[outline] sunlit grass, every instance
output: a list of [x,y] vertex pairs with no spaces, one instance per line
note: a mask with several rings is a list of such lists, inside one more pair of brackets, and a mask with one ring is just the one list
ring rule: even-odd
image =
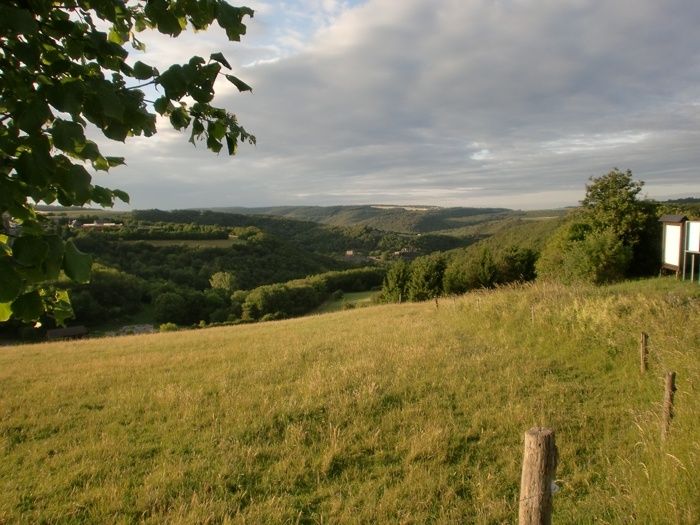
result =
[[372,305],[375,298],[379,295],[380,291],[365,291],[361,292],[355,292],[345,293],[340,299],[331,299],[322,304],[314,313],[329,313],[349,309],[368,306]]
[[[567,288],[539,285],[480,292],[438,302],[373,307],[285,321],[192,331],[0,349],[0,522],[337,523],[513,523],[516,519],[523,431],[537,424],[555,428],[560,454],[554,522],[559,523],[700,523],[700,363],[700,286],[664,279],[598,289]],[[664,373],[677,371],[676,415],[666,444],[660,442],[659,423]],[[651,366],[646,376],[639,373],[638,342],[642,329],[650,334]]]

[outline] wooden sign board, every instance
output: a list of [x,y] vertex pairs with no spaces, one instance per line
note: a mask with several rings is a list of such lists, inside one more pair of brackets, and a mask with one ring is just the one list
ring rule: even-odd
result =
[[680,265],[680,260],[682,249],[682,225],[678,224],[664,224],[664,235],[663,258],[663,262],[664,266],[678,269]]
[[700,253],[700,221],[688,221],[686,224],[686,251],[692,253]]
[[682,215],[664,215],[658,220],[663,224],[662,253],[662,268],[675,271],[678,276],[681,270],[682,262],[686,248],[685,225],[687,221],[687,217]]

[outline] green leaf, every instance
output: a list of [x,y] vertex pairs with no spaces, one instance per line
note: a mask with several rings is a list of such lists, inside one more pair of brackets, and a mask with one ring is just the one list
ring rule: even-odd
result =
[[22,180],[30,184],[40,186],[45,185],[47,181],[46,177],[50,170],[49,163],[51,161],[41,154],[43,152],[37,152],[33,151],[23,151],[20,155],[17,161],[16,168],[17,173]]
[[65,247],[63,240],[57,235],[49,235],[44,238],[48,246],[48,251],[44,263],[44,278],[47,280],[58,280],[61,270]]
[[72,280],[81,284],[89,283],[92,264],[92,257],[88,254],[79,251],[71,240],[66,242],[63,264],[63,268],[67,276]]
[[185,107],[179,107],[173,111],[170,115],[170,121],[174,128],[178,130],[185,128],[189,125],[191,119]]
[[217,52],[210,55],[210,59],[215,61],[221,64],[227,68],[227,69],[231,69],[231,66],[224,56],[221,52]]
[[172,105],[169,98],[166,95],[155,100],[154,105],[154,110],[161,115],[163,115],[167,112],[173,109]]
[[236,137],[231,134],[226,134],[226,138],[225,136],[228,151],[229,155],[235,155],[237,148],[237,142]]
[[20,296],[12,302],[11,309],[14,316],[26,322],[36,321],[44,311],[43,303],[38,291],[31,291]]
[[0,234],[0,255],[12,256],[12,251],[9,245],[9,238],[8,236],[4,234]]
[[86,142],[86,140],[82,126],[74,122],[68,121],[61,119],[56,119],[50,131],[53,141],[55,147],[67,152],[74,152],[83,148]]
[[47,98],[50,104],[60,111],[75,115],[79,114],[82,108],[83,100],[84,86],[73,79],[50,86],[47,90]]
[[33,133],[40,129],[46,121],[50,119],[52,115],[48,105],[45,101],[37,98],[34,98],[29,104],[25,106],[17,118],[16,123],[18,128],[28,133]]
[[61,326],[65,326],[65,320],[74,317],[74,313],[67,290],[58,290],[55,295],[55,299],[52,310],[54,318],[57,324]]
[[187,88],[187,81],[182,66],[175,64],[162,73],[161,73],[156,82],[164,88],[166,97],[172,100],[177,100],[186,94]]
[[19,34],[32,35],[38,31],[38,26],[30,11],[26,9],[20,9],[4,5],[0,5],[0,32],[4,34],[8,32]]
[[81,146],[77,152],[81,159],[96,161],[101,157],[98,147],[93,141],[87,140],[82,147]]
[[0,303],[0,322],[4,322],[9,320],[12,314],[12,310],[10,301],[5,303]]
[[109,189],[96,185],[92,188],[91,200],[104,207],[111,207],[113,204],[113,197],[112,193]]
[[124,142],[126,138],[129,134],[130,130],[128,126],[117,122],[113,122],[104,128],[103,127],[103,132],[106,137],[115,141]]
[[99,86],[96,92],[97,97],[103,113],[108,117],[118,121],[122,122],[124,118],[125,107],[123,102],[119,95],[116,93],[115,88],[106,83]]
[[208,149],[216,153],[219,153],[223,146],[222,145],[220,141],[216,139],[213,135],[209,135],[206,142],[207,144]]
[[49,246],[41,237],[35,236],[23,236],[16,239],[12,247],[14,260],[20,265],[26,267],[36,267],[43,263],[49,251]]
[[99,156],[92,163],[94,170],[108,171],[110,167],[110,165],[106,158]]
[[15,299],[19,294],[22,289],[22,280],[19,274],[14,269],[8,257],[2,257],[0,260],[0,302],[6,303]]
[[140,80],[144,80],[152,78],[154,76],[155,72],[154,68],[138,60],[133,67],[133,73],[135,78]]
[[121,45],[128,41],[128,34],[126,34],[113,28],[112,28],[108,35],[108,41],[116,44]]
[[246,30],[246,26],[241,22],[244,15],[253,16],[253,11],[246,7],[233,7],[224,0],[220,0],[217,5],[217,11],[216,18],[218,23],[225,31],[229,40],[236,41],[240,41],[240,36],[245,34]]
[[226,74],[225,76],[230,82],[236,86],[240,93],[241,92],[246,91],[251,91],[252,93],[252,88],[248,85],[236,77],[235,76]]
[[125,158],[123,157],[108,156],[104,158],[107,160],[107,161],[110,167],[114,167],[122,165],[125,165]]
[[90,198],[92,177],[83,166],[75,164],[70,167],[68,178],[64,183],[64,188],[70,192],[75,204],[81,205],[87,202]]
[[123,191],[121,190],[116,189],[111,191],[116,198],[118,198],[123,202],[128,204],[130,200],[129,195]]

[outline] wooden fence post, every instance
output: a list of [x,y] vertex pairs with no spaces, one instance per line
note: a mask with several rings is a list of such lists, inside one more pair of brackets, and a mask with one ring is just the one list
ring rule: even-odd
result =
[[640,344],[640,370],[643,375],[648,369],[648,341],[649,337],[647,333],[641,331]]
[[671,421],[673,417],[673,408],[674,394],[676,390],[675,382],[676,372],[668,372],[666,375],[665,384],[665,388],[663,405],[662,426],[662,431],[661,435],[662,441],[665,441],[670,429]]
[[540,427],[533,427],[525,433],[524,452],[522,470],[519,506],[519,525],[550,525],[552,509],[552,485],[554,480],[558,456],[555,440],[554,430]]

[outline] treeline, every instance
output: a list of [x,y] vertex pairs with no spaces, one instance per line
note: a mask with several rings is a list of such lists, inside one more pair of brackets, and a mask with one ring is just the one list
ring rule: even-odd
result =
[[329,272],[287,282],[261,286],[249,291],[240,290],[232,291],[226,288],[213,288],[202,293],[180,293],[173,291],[166,291],[155,298],[154,305],[154,320],[159,323],[174,323],[180,325],[189,325],[202,321],[212,323],[265,321],[302,315],[317,308],[334,294],[368,290],[380,286],[385,273],[384,269],[369,267],[349,270]]
[[326,224],[334,226],[367,226],[378,230],[408,233],[426,233],[457,228],[467,222],[472,224],[484,220],[490,220],[515,212],[502,208],[462,208],[416,207],[361,205],[351,206],[286,206],[263,208],[218,208],[213,211],[251,215],[267,215]]
[[404,250],[422,254],[453,249],[471,244],[477,239],[471,237],[461,238],[448,235],[434,234],[420,235],[385,231],[363,225],[345,227],[325,225],[307,221],[260,215],[247,215],[210,211],[188,210],[163,211],[159,210],[137,210],[132,213],[135,220],[156,223],[175,223],[228,228],[254,227],[311,251],[326,254],[336,254],[351,250],[360,251],[365,254],[378,256]]
[[214,225],[206,225],[167,223],[151,223],[144,221],[134,221],[126,220],[119,229],[100,232],[105,238],[115,240],[201,240],[228,239],[230,235],[230,229]]
[[153,245],[146,242],[124,242],[118,239],[111,239],[102,232],[81,232],[75,239],[77,246],[83,251],[93,254],[98,262],[152,283],[167,283],[200,291],[209,287],[209,281],[214,272],[231,271],[235,273],[238,289],[251,289],[259,285],[286,281],[308,275],[347,268],[347,264],[334,258],[309,252],[255,228],[237,229],[237,238],[232,240],[230,247],[222,248]]
[[511,246],[495,252],[484,246],[479,251],[464,251],[458,254],[435,254],[418,258],[410,263],[400,261],[392,265],[388,270],[382,286],[381,299],[386,302],[421,301],[444,295],[461,294],[476,288],[490,288],[501,284],[530,281],[535,278],[535,264],[538,254],[534,249]]
[[[527,232],[510,228],[502,235],[496,235],[480,243],[479,251],[468,249],[451,256],[440,254],[417,259],[410,264],[400,262],[390,268],[383,284],[382,297],[384,301],[423,300],[446,294],[462,293],[475,288],[488,288],[503,283],[526,281],[536,278],[570,284],[603,284],[623,279],[654,275],[659,271],[661,231],[659,220],[661,215],[671,212],[692,215],[694,202],[661,203],[637,198],[643,187],[643,182],[633,180],[631,172],[614,169],[601,177],[591,178],[580,207],[571,211],[562,221],[543,223]],[[504,239],[513,239],[514,235],[524,237],[519,241],[502,250]]]

